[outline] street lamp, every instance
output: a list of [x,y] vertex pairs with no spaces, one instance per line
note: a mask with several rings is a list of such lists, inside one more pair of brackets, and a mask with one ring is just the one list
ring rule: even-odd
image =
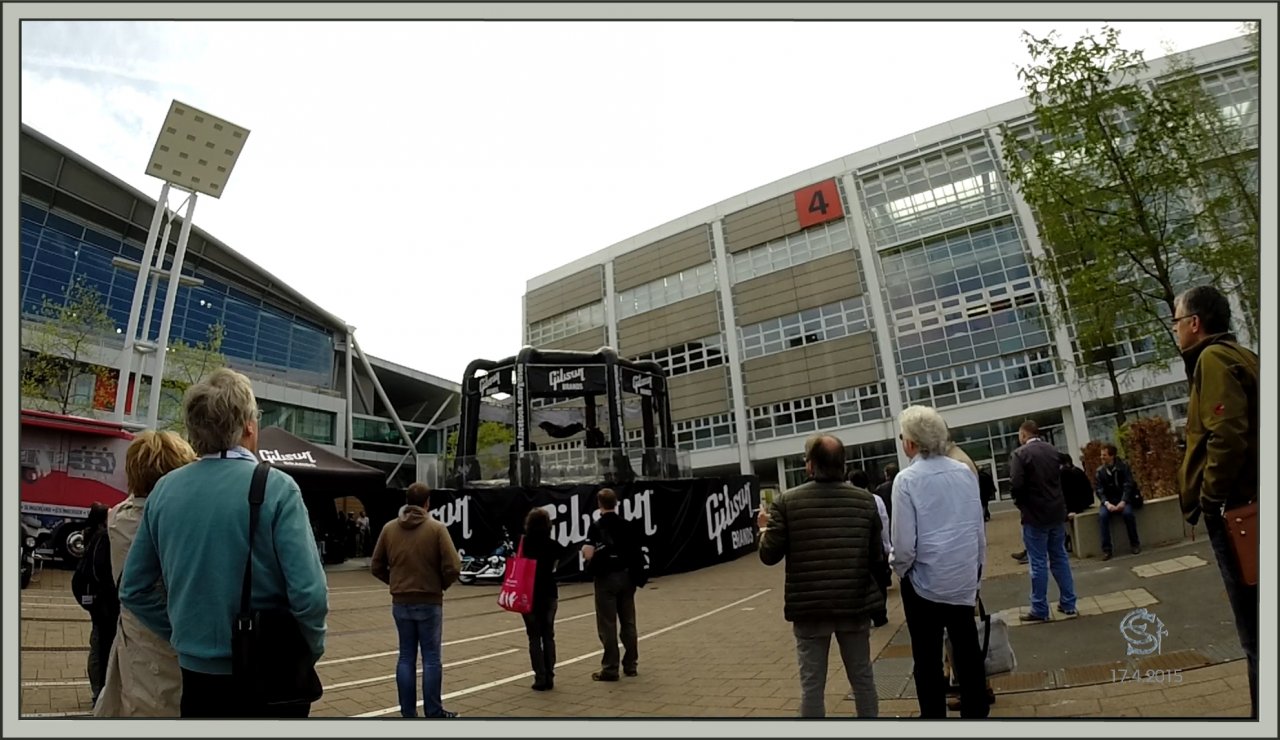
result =
[[[157,422],[167,347],[178,285],[199,285],[202,281],[181,274],[197,196],[200,192],[219,199],[249,134],[248,130],[174,99],[166,117],[145,171],[164,182],[154,213],[140,263],[118,257],[112,264],[138,272],[120,360],[114,419],[123,423],[129,377],[135,376],[135,393],[140,386],[143,366],[142,357],[154,355],[146,426],[154,428]],[[178,214],[169,210],[170,191],[174,189],[187,194],[176,250],[169,271],[162,268],[173,218]],[[166,291],[158,337],[153,341],[149,336],[155,298],[161,279],[169,280],[170,289]],[[143,302],[147,285],[146,275],[151,275],[151,294],[144,313]],[[140,356],[135,375],[135,356]]]

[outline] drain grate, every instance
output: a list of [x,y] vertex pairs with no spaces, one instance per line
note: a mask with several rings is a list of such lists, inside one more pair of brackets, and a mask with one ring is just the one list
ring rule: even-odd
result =
[[1145,657],[1135,660],[1134,664],[1137,669],[1142,671],[1153,670],[1161,670],[1168,671],[1195,668],[1209,665],[1213,662],[1198,650],[1191,649],[1171,652],[1159,655]]
[[1021,673],[1015,672],[991,677],[989,681],[995,693],[1010,693],[1039,690],[1052,687],[1053,683],[1050,673],[1046,671],[1036,671]]
[[1130,665],[1124,661],[1116,661],[1071,667],[1057,671],[1057,686],[1062,688],[1095,684],[1109,682],[1115,680],[1117,673],[1131,669]]

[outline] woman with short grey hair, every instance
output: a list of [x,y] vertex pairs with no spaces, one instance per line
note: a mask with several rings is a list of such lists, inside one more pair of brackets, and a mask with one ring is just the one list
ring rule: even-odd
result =
[[248,377],[227,368],[219,368],[201,381],[189,387],[184,398],[184,414],[188,438],[194,451],[199,455],[213,454],[238,446],[249,422],[258,420],[258,407]]

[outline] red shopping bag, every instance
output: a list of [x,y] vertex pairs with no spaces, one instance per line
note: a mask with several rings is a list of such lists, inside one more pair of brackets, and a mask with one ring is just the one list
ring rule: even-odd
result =
[[523,557],[523,537],[521,537],[516,554],[506,561],[503,583],[497,601],[498,605],[505,610],[522,614],[526,614],[532,611],[533,605],[534,585],[536,573],[536,560]]

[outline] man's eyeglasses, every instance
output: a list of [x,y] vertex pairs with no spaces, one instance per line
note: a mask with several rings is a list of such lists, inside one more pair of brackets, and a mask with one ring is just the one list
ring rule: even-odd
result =
[[1173,327],[1177,327],[1181,321],[1190,318],[1197,316],[1197,314],[1189,314],[1179,317],[1176,316],[1171,319],[1171,323]]

